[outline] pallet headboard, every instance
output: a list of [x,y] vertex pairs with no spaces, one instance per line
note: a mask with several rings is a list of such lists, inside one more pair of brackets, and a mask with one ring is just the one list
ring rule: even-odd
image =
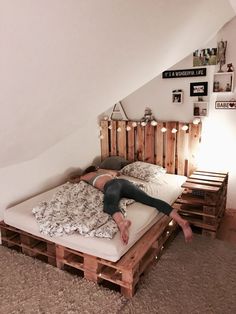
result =
[[[174,122],[158,122],[156,126],[151,125],[149,122],[143,127],[139,122],[136,127],[132,126],[134,121],[112,121],[103,120],[100,122],[101,156],[102,160],[109,156],[122,156],[130,161],[134,161],[138,160],[160,165],[166,168],[168,173],[184,175],[190,175],[196,168],[196,155],[201,137],[201,123],[196,125],[192,123]],[[183,126],[187,126],[188,130],[182,130]],[[163,128],[167,128],[166,132],[163,132]]]

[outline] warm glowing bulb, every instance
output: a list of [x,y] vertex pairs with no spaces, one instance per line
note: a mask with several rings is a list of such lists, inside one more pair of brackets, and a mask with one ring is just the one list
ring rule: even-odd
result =
[[151,124],[152,126],[156,126],[158,124],[157,121],[153,120],[152,119]]
[[119,126],[117,129],[117,132],[121,132],[121,128]]
[[128,125],[126,128],[127,131],[130,131],[131,129],[130,125],[129,127]]
[[168,130],[164,127],[162,127],[161,129],[161,133],[162,131],[163,133],[167,131]]
[[182,126],[182,130],[185,131],[189,130],[188,129],[188,127],[189,126],[186,125]]
[[147,124],[147,123],[143,121],[142,123],[141,121],[141,126],[146,126]]
[[107,127],[111,130],[112,129],[112,125],[110,125]]
[[171,132],[174,133],[178,132],[177,131],[176,127],[175,129],[174,127]]
[[193,124],[198,125],[200,122],[201,121],[200,118],[194,118],[193,123]]
[[133,122],[132,125],[133,127],[137,127],[137,122]]

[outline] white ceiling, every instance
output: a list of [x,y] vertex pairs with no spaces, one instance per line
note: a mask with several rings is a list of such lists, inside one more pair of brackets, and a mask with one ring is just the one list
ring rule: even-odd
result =
[[[0,121],[0,168],[34,158],[86,124],[89,118],[96,116],[137,89],[208,41],[235,13],[228,0],[123,0],[43,0],[39,1],[35,0],[0,0],[0,106],[1,110]],[[236,8],[235,1],[230,0],[231,4]]]

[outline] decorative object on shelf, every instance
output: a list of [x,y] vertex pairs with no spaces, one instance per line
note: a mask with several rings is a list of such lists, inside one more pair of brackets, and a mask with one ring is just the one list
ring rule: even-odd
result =
[[234,70],[232,63],[228,63],[230,64],[227,64],[227,72],[233,72]]
[[194,102],[193,105],[193,115],[196,116],[207,116],[208,112],[208,103],[203,101],[197,101],[199,102]]
[[170,70],[162,72],[162,77],[163,79],[168,78],[176,78],[189,77],[206,76],[206,68],[199,68],[195,69],[191,69],[175,70]]
[[217,63],[217,48],[204,48],[206,49],[196,50],[193,53],[193,66],[201,66],[216,65]]
[[157,121],[156,120],[152,114],[152,110],[150,108],[146,107],[144,114],[144,115],[141,119],[141,125],[144,126],[149,122],[152,122],[150,123],[154,126],[157,125]]
[[181,104],[183,103],[183,91],[181,90],[173,90],[172,93],[172,103],[176,103]]
[[234,76],[234,72],[217,72],[219,73],[215,73],[213,79],[213,92],[232,92],[233,90],[233,84]]
[[222,67],[226,62],[226,55],[227,41],[220,40],[222,41],[218,42],[217,57],[217,62],[219,63],[220,67],[218,73],[223,72]]
[[236,109],[236,100],[232,100],[230,101],[216,101],[215,104],[215,108],[218,109]]
[[207,96],[208,92],[208,82],[193,82],[195,83],[190,83],[190,96]]
[[112,112],[109,118],[111,120],[121,120],[128,121],[128,119],[121,103],[122,102],[119,102],[115,104],[113,108]]

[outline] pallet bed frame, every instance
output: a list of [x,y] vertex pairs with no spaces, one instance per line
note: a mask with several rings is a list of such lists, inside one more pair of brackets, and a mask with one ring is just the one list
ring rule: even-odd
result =
[[[163,216],[160,220],[155,223],[117,262],[113,262],[67,248],[44,239],[7,225],[2,221],[0,225],[2,244],[7,247],[15,249],[27,255],[38,258],[61,269],[63,269],[69,266],[78,270],[83,274],[86,279],[99,283],[103,281],[107,281],[120,287],[120,291],[125,297],[130,298],[134,295],[141,275],[160,257],[164,247],[174,236],[178,228],[177,224],[167,216]],[[201,129],[201,125],[195,125],[191,123],[169,122],[158,122],[157,126],[153,126],[149,123],[145,126],[137,125],[137,127],[132,127],[132,121],[101,121],[101,159],[103,160],[109,156],[121,156],[131,161],[139,160],[161,165],[167,168],[168,173],[184,175],[190,174],[195,168],[195,157],[200,139]],[[189,130],[185,131],[182,130],[183,125],[187,125]],[[164,126],[167,130],[165,133],[160,131]],[[127,126],[131,127],[131,131],[127,131]],[[172,133],[173,128],[178,132]]]

